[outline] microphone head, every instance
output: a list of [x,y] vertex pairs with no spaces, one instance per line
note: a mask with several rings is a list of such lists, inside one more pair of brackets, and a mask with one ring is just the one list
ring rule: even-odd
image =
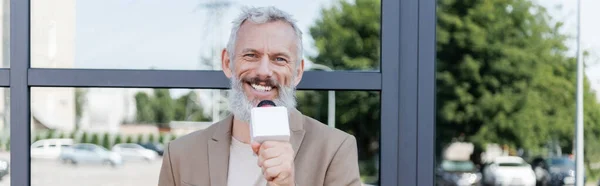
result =
[[262,102],[261,100],[257,106],[258,107],[271,107],[269,106],[275,107],[276,105],[273,101],[269,100],[262,100]]

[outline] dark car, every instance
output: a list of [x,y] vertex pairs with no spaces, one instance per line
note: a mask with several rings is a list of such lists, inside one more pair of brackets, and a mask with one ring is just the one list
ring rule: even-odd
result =
[[479,186],[482,176],[478,169],[472,161],[463,161],[443,160],[442,162],[436,171],[436,181],[438,186]]
[[537,157],[536,159],[535,157],[531,163],[532,167],[536,176],[536,186],[547,186],[550,184],[551,180],[551,176],[548,169],[549,169],[545,159],[541,157]]
[[[567,157],[555,157],[546,159],[546,164],[548,165],[548,169],[551,176],[551,180],[550,185],[554,186],[557,185],[574,185],[575,181],[575,162],[571,159]],[[584,178],[585,181],[585,175]]]
[[2,180],[7,174],[8,176],[10,166],[8,161],[3,159],[0,159],[0,180]]
[[142,143],[138,145],[140,145],[145,148],[151,150],[152,150],[158,153],[158,155],[162,156],[164,151],[164,146],[160,143]]

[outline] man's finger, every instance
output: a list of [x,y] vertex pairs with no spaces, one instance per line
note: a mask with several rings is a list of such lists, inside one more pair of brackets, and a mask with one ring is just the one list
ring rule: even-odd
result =
[[261,165],[258,165],[264,168],[269,168],[281,165],[283,162],[281,158],[270,158],[272,159],[268,159],[264,161],[263,161]]
[[291,176],[288,174],[284,172],[284,173],[279,174],[276,178],[271,181],[272,182],[276,184],[277,183],[286,183],[287,181]]
[[258,155],[259,150],[261,146],[262,145],[257,142],[252,142],[251,145],[253,152]]
[[260,156],[264,159],[262,160],[267,160],[273,158],[278,157],[283,154],[283,152],[282,150],[277,148],[273,148],[265,149],[261,148],[259,151],[259,156]]
[[281,166],[275,166],[277,167],[272,167],[264,169],[264,176],[267,181],[273,181],[282,171]]

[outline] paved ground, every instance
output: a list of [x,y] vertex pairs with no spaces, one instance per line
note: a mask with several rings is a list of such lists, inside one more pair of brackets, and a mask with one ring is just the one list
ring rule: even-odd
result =
[[[161,160],[159,159],[153,162],[126,162],[122,167],[113,168],[109,166],[93,165],[81,165],[77,166],[67,165],[54,161],[31,161],[31,186],[79,186],[83,185],[90,186],[128,186],[157,185],[159,172],[161,164]],[[10,175],[7,175],[4,180],[0,181],[0,186],[10,186]],[[0,153],[0,157],[7,158],[8,155]]]

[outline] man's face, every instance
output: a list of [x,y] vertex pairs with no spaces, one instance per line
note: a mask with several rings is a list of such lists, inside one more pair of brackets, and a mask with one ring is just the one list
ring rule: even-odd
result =
[[300,82],[303,71],[303,61],[298,61],[298,48],[297,37],[292,27],[288,24],[282,21],[278,21],[261,24],[256,24],[246,20],[239,29],[233,53],[233,60],[230,59],[229,51],[224,50],[222,54],[222,60],[223,69],[227,77],[231,79],[232,87],[232,95],[230,101],[233,108],[234,114],[243,116],[238,116],[239,119],[246,120],[251,108],[263,100],[273,100],[278,106],[295,107],[294,90],[295,86]]

